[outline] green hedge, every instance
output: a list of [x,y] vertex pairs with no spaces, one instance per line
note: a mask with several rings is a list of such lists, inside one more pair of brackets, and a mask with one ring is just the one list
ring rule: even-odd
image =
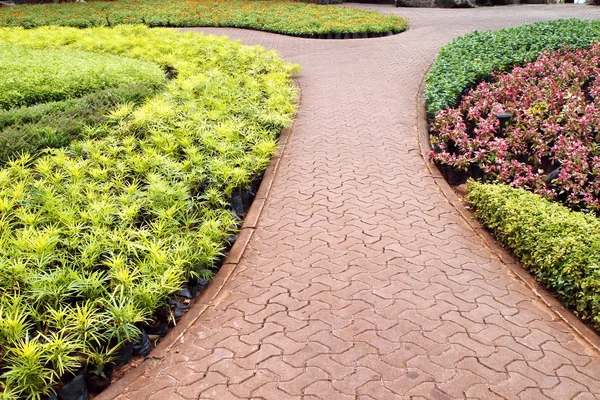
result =
[[123,85],[132,82],[156,88],[163,86],[166,80],[164,72],[158,65],[145,61],[108,54],[96,54],[77,50],[43,49],[33,49],[11,44],[0,44],[0,104],[0,108],[7,109],[14,107],[31,105],[53,101],[58,101],[80,96],[95,91]]
[[586,48],[600,37],[600,21],[556,20],[494,31],[473,32],[458,38],[442,48],[432,67],[425,77],[425,98],[429,114],[434,115],[439,111],[456,105],[457,100],[464,89],[487,77],[493,72],[502,70],[534,60],[546,49],[558,50],[566,44],[570,48]]
[[538,280],[557,293],[564,304],[583,320],[589,323],[596,329],[600,329],[600,221],[593,216],[573,211],[521,189],[516,189],[500,184],[484,184],[471,181],[468,186],[468,200],[474,209],[476,218],[492,231],[498,240],[511,250],[520,261],[536,276]]

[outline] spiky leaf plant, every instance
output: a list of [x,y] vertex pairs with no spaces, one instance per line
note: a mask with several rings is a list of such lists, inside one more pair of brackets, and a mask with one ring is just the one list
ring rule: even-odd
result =
[[39,397],[48,394],[61,375],[88,363],[88,370],[102,372],[122,343],[138,338],[141,324],[168,315],[168,301],[191,276],[209,278],[213,275],[215,261],[221,257],[231,236],[239,225],[228,204],[232,192],[245,189],[263,172],[275,148],[275,140],[282,127],[290,122],[295,106],[296,89],[290,80],[297,67],[283,62],[273,53],[257,47],[245,47],[228,39],[135,26],[80,30],[68,28],[0,29],[0,46],[17,44],[24,49],[85,52],[119,56],[154,64],[169,71],[171,79],[162,92],[147,97],[141,104],[125,103],[109,111],[102,121],[84,128],[84,139],[71,142],[68,146],[12,157],[0,170],[0,344],[3,396]]

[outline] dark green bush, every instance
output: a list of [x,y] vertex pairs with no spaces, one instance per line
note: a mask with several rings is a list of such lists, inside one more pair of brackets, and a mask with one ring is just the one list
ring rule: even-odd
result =
[[456,101],[464,89],[489,76],[492,72],[502,70],[534,60],[546,49],[559,50],[566,44],[571,49],[588,47],[600,37],[600,21],[572,20],[559,20],[520,26],[513,28],[482,32],[476,31],[458,38],[442,48],[435,62],[426,76],[425,98],[429,114],[434,115],[439,111],[456,105]]
[[47,148],[55,148],[67,146],[72,140],[82,138],[85,131],[85,126],[94,126],[106,122],[109,113],[123,103],[139,104],[150,95],[155,92],[155,88],[142,84],[126,84],[121,86],[90,93],[80,98],[47,103],[6,110],[0,109],[0,165],[4,165],[7,161],[24,152],[34,155]]
[[596,329],[600,329],[600,222],[595,217],[571,210],[526,191],[499,184],[484,184],[470,181],[468,191],[468,200],[474,209],[476,218],[492,231],[498,240],[511,250],[520,261],[543,283],[558,294],[563,303],[583,320],[589,323]]

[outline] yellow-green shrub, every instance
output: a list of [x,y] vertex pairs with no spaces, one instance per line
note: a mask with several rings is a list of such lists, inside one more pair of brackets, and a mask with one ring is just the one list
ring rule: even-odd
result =
[[498,240],[511,250],[515,255],[540,281],[558,294],[565,305],[571,309],[582,319],[600,330],[600,222],[593,216],[573,211],[559,204],[554,203],[530,192],[500,184],[486,184],[470,181],[468,188],[468,201],[475,210],[475,216],[492,231]]

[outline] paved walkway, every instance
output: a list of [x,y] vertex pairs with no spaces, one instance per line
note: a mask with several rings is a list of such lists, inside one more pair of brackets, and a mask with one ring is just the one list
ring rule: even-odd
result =
[[600,8],[577,6],[528,6],[464,10],[396,9],[391,6],[359,6],[409,16],[412,27],[408,32],[391,37],[365,40],[309,40],[235,29],[198,29],[279,50],[286,59],[302,64],[302,104],[268,202],[242,261],[214,306],[208,309],[175,346],[122,393],[120,399],[327,399],[600,399],[600,358],[578,341],[567,325],[557,319],[483,244],[436,187],[421,158],[416,139],[417,96],[419,83],[441,45],[467,31],[496,28],[568,16],[600,19]]

